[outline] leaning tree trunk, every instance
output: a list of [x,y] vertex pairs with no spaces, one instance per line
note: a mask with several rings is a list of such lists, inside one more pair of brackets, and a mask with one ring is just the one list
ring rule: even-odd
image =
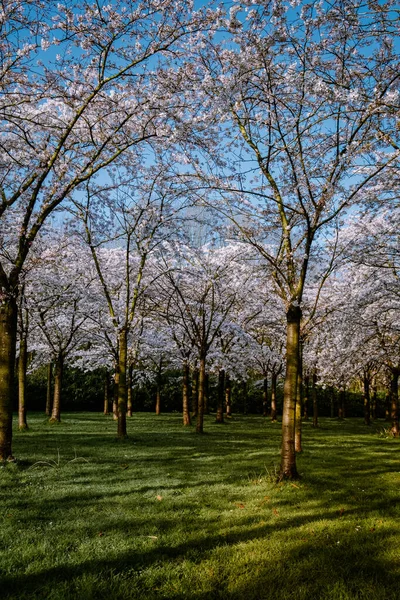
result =
[[219,370],[218,379],[217,403],[216,422],[219,423],[224,423],[224,397],[225,377],[225,373],[224,369]]
[[267,376],[265,376],[263,382],[263,386],[262,409],[262,413],[264,417],[267,417],[268,413],[268,380]]
[[277,380],[278,376],[274,369],[272,372],[271,381],[271,421],[276,423],[277,419],[277,409],[276,400],[277,384]]
[[317,376],[315,370],[312,377],[312,392],[313,414],[313,427],[317,428],[318,426],[318,400],[316,384],[317,380]]
[[198,391],[198,406],[197,413],[196,432],[202,435],[203,431],[204,409],[205,384],[206,382],[206,366],[205,357],[201,357],[199,363]]
[[298,477],[296,465],[295,436],[295,413],[299,366],[299,343],[300,333],[301,311],[300,307],[291,305],[288,310],[287,315],[287,333],[286,356],[286,374],[284,386],[284,396],[282,422],[282,439],[281,462],[279,479],[293,479]]
[[363,380],[363,392],[364,414],[364,422],[366,425],[370,425],[370,381],[369,377],[365,374],[364,373]]
[[127,381],[127,335],[127,331],[125,327],[120,331],[119,338],[119,360],[118,371],[119,373],[118,386],[117,414],[118,418],[117,435],[120,439],[127,437],[126,417],[127,405],[127,395],[126,391],[127,387],[126,383]]
[[229,418],[232,416],[231,397],[231,392],[232,390],[231,385],[231,381],[229,375],[226,375],[225,380],[225,401],[226,413],[226,417]]
[[27,360],[28,353],[27,352],[27,339],[23,335],[20,341],[20,346],[18,364],[18,426],[19,430],[29,429],[26,418],[26,382]]
[[8,302],[4,300],[0,305],[0,461],[13,460],[12,453],[12,422],[14,373],[16,352],[17,322],[17,305],[15,299],[11,298]]
[[48,362],[47,378],[46,401],[46,407],[45,412],[46,416],[50,417],[52,409],[52,384],[53,366],[52,362]]
[[54,384],[54,391],[52,413],[51,412],[50,422],[60,422],[61,406],[62,383],[63,379],[64,363],[64,358],[62,354],[59,354],[55,363]]
[[189,407],[189,366],[187,361],[185,360],[183,364],[183,369],[182,374],[183,372],[182,387],[182,401],[183,423],[184,426],[191,426],[191,421]]
[[394,437],[400,437],[399,415],[398,394],[398,381],[400,370],[394,367],[391,371],[390,396],[391,406],[391,420],[392,424],[391,428],[391,432]]
[[105,371],[104,378],[104,392],[103,413],[106,415],[110,414],[109,413],[109,378],[108,373],[109,372]]
[[132,417],[133,411],[133,395],[132,391],[133,377],[133,366],[131,363],[128,368],[127,392],[127,417]]

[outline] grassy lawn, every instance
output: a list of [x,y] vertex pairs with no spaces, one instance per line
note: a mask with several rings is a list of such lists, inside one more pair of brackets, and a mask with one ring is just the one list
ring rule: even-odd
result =
[[280,426],[255,416],[234,417],[229,424],[217,426],[211,416],[206,418],[204,437],[182,427],[180,415],[137,414],[128,422],[130,438],[122,443],[115,439],[116,426],[110,417],[86,413],[64,414],[62,424],[49,426],[42,415],[30,416],[30,431],[15,434],[14,452],[19,462],[0,468],[0,598],[87,599],[174,599],[301,600],[400,599],[400,442],[377,435],[384,422],[368,428],[359,420],[321,420],[321,428],[315,431],[308,422],[304,426],[304,451],[297,461],[302,478],[299,482],[274,484],[274,473],[279,461]]

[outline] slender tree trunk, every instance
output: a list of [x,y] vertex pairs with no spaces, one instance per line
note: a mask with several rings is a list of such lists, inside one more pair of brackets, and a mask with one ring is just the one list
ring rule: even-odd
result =
[[309,377],[308,375],[304,377],[304,388],[303,409],[303,414],[304,420],[308,421],[309,419],[308,411],[309,397]]
[[268,380],[267,376],[265,376],[263,382],[263,387],[262,408],[262,413],[264,417],[268,417]]
[[46,407],[45,412],[46,416],[50,417],[52,409],[52,384],[53,366],[52,362],[48,362],[47,378],[46,401]]
[[108,373],[109,372],[105,371],[104,378],[104,394],[103,413],[106,415],[110,414],[109,413],[109,378]]
[[363,379],[363,391],[364,413],[364,422],[366,425],[370,425],[370,380],[368,376],[369,375],[364,374]]
[[188,361],[184,361],[183,366],[182,394],[183,418],[183,426],[191,426],[191,421],[189,407],[189,366],[187,362]]
[[391,396],[390,391],[386,393],[385,400],[385,420],[386,422],[390,422],[391,420]]
[[296,398],[295,419],[295,449],[296,453],[302,452],[302,373],[301,356],[300,352],[299,362],[299,366],[297,384]]
[[338,403],[338,418],[342,421],[345,417],[345,392],[344,388],[339,390]]
[[248,394],[248,387],[247,382],[245,379],[242,383],[242,387],[243,403],[243,414],[247,414]]
[[118,419],[118,399],[119,377],[119,367],[117,364],[115,367],[114,379],[113,392],[113,407],[112,405],[113,413],[113,420],[117,421]]
[[231,381],[229,375],[225,375],[225,399],[226,413],[226,417],[229,418],[232,416],[231,405]]
[[50,419],[50,422],[60,422],[61,418],[60,416],[61,412],[61,404],[62,386],[64,367],[64,358],[62,354],[59,354],[55,363],[54,384],[54,390],[52,411]]
[[299,366],[299,348],[301,313],[300,307],[291,305],[287,313],[287,333],[286,356],[286,374],[284,386],[284,396],[282,422],[282,439],[281,462],[279,479],[293,479],[298,477],[296,465],[295,436],[295,425],[296,417],[295,413]]
[[371,418],[372,420],[376,420],[376,416],[377,398],[377,388],[376,381],[374,381],[372,388],[371,408]]
[[161,358],[157,369],[156,384],[156,400],[155,413],[157,416],[161,414],[161,385],[162,363],[162,358]]
[[224,369],[219,370],[218,379],[217,405],[216,420],[217,423],[224,423],[224,397],[225,377],[225,373]]
[[316,384],[317,380],[317,376],[315,370],[312,377],[312,389],[311,394],[312,392],[313,412],[313,427],[317,428],[318,426],[318,400]]
[[205,357],[200,357],[199,366],[198,389],[198,408],[197,412],[196,433],[203,434],[204,407],[205,383],[206,375],[206,366]]
[[400,370],[394,367],[391,371],[390,398],[391,404],[391,420],[392,424],[391,428],[391,432],[394,437],[400,437],[399,414],[398,391],[398,381]]
[[127,417],[132,417],[133,411],[133,396],[132,392],[133,376],[133,366],[131,363],[128,368],[127,392]]
[[119,365],[118,396],[117,407],[118,421],[117,434],[118,438],[122,439],[127,437],[126,419],[127,401],[127,392],[126,394],[127,386],[126,384],[127,380],[127,331],[125,327],[120,331],[119,338]]
[[207,373],[205,374],[204,391],[204,414],[209,414],[209,374]]
[[17,321],[17,307],[15,299],[11,298],[7,301],[3,301],[0,305],[0,461],[13,460],[12,453],[12,425],[13,393],[14,373],[16,353]]
[[27,339],[23,336],[20,340],[20,345],[18,365],[18,425],[20,431],[28,428],[26,417],[26,381],[27,359]]
[[197,417],[198,407],[198,399],[199,377],[199,370],[196,368],[193,369],[192,378],[192,396],[191,400],[192,408],[192,417],[195,418]]
[[277,419],[277,409],[276,400],[277,384],[277,380],[278,376],[274,369],[272,372],[271,381],[271,421],[276,423]]

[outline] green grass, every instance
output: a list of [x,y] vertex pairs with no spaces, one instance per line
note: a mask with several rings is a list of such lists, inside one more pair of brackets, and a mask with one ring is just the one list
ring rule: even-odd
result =
[[41,415],[31,416],[29,432],[15,433],[14,452],[19,461],[0,468],[0,598],[83,599],[170,599],[304,600],[397,600],[400,596],[400,441],[377,435],[377,426],[367,427],[357,420],[321,420],[321,428],[315,431],[308,422],[304,426],[304,451],[298,460],[301,481],[276,484],[273,478],[279,462],[280,425],[255,417],[235,417],[229,424],[216,426],[211,416],[206,418],[204,436],[197,436],[192,428],[183,429],[179,415],[136,414],[129,422],[130,437],[122,443],[115,439],[116,424],[107,416],[84,413],[64,415],[62,424],[49,426]]

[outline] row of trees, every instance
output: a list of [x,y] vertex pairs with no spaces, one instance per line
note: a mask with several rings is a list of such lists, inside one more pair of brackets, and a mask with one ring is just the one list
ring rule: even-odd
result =
[[[275,0],[258,3],[233,3],[229,13],[212,4],[196,11],[189,2],[148,0],[141,2],[115,0],[108,4],[43,2],[39,5],[18,1],[6,6],[1,33],[2,56],[1,103],[3,134],[0,147],[1,156],[0,459],[12,458],[11,403],[19,304],[21,329],[24,303],[22,292],[35,251],[39,253],[47,221],[61,205],[79,220],[75,234],[84,238],[96,282],[106,300],[107,310],[97,311],[92,282],[83,284],[93,297],[74,298],[78,284],[70,286],[70,305],[57,314],[71,313],[70,344],[82,349],[83,341],[76,342],[78,330],[107,317],[113,328],[105,325],[118,375],[118,433],[126,436],[127,351],[138,352],[147,311],[138,311],[142,289],[150,312],[168,324],[173,342],[184,355],[195,348],[199,367],[199,405],[197,431],[202,431],[202,400],[206,363],[215,347],[226,344],[225,327],[228,321],[254,339],[275,340],[276,332],[287,331],[274,350],[281,358],[284,345],[285,372],[281,477],[296,477],[296,446],[300,450],[301,361],[309,351],[317,365],[323,344],[310,349],[318,334],[336,336],[334,290],[329,278],[343,257],[352,257],[342,244],[343,218],[357,213],[383,219],[397,203],[399,144],[399,55],[394,41],[399,25],[398,11],[393,1],[309,3]],[[190,220],[198,218],[202,206],[204,221],[212,219],[221,257],[238,248],[227,246],[215,220],[231,224],[229,237],[249,246],[245,269],[235,257],[238,284],[226,269],[230,283],[222,292],[213,282],[224,278],[224,267],[217,269],[218,277],[197,269],[198,255],[207,251],[172,240],[170,226],[190,237]],[[38,326],[51,347],[51,308],[38,316]],[[398,330],[395,315],[387,327],[378,322],[377,336]],[[359,258],[370,241],[363,235],[352,247]],[[351,273],[351,268],[342,266],[335,281],[338,287]],[[398,346],[394,340],[390,359],[396,372]],[[92,306],[89,316],[80,317],[79,302]],[[320,304],[329,284],[333,304]],[[376,267],[379,273],[398,273],[381,262]],[[362,258],[367,280],[372,265]],[[187,291],[203,291],[194,302]],[[68,249],[73,253],[77,247],[71,236]],[[355,294],[348,303],[360,307]],[[98,333],[85,344],[91,347]],[[159,264],[147,270],[152,259]]]

